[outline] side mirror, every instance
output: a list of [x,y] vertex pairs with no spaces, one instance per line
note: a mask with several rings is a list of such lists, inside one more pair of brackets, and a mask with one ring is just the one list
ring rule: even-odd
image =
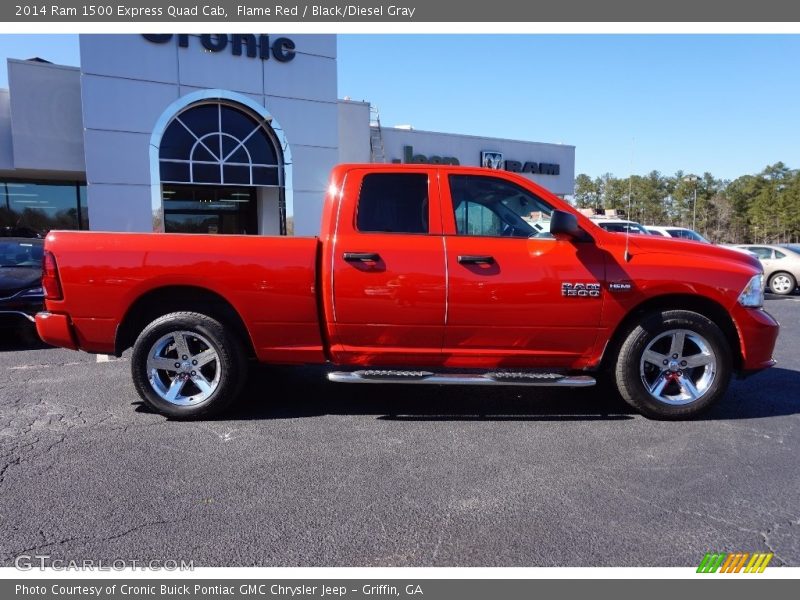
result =
[[574,239],[580,237],[582,233],[575,215],[571,213],[559,210],[554,210],[550,219],[550,232],[558,239]]

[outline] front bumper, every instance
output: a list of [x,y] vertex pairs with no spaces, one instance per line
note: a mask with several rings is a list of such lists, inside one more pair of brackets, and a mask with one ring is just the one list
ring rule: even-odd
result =
[[773,357],[774,348],[780,329],[779,323],[768,313],[762,309],[746,308],[739,305],[731,312],[739,336],[742,361],[740,372],[749,373],[759,371],[774,366],[776,362]]
[[44,311],[37,314],[35,318],[37,333],[43,341],[51,345],[70,349],[77,350],[78,346],[74,332],[68,316]]

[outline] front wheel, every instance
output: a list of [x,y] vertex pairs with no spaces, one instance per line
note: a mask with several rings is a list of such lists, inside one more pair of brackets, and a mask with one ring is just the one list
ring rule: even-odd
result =
[[168,417],[179,419],[187,419],[216,414],[230,406],[240,392],[246,373],[246,357],[240,341],[226,331],[222,324],[209,316],[192,312],[175,312],[160,317],[149,324],[141,333],[134,344],[131,363],[133,381],[139,395],[151,408]]
[[768,285],[769,288],[772,293],[780,295],[787,295],[792,293],[796,287],[797,283],[793,275],[785,272],[779,272],[772,275],[769,280]]
[[646,316],[629,333],[620,350],[615,369],[616,384],[620,394],[627,403],[646,416],[658,419],[675,420],[691,418],[706,410],[724,395],[729,383],[732,371],[731,349],[725,335],[715,323],[702,315],[690,311],[674,310],[654,313]]

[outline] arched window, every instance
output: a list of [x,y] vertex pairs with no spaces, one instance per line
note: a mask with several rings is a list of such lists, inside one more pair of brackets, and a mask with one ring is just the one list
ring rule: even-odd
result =
[[229,104],[211,102],[191,106],[175,117],[166,128],[159,147],[160,179],[162,183],[175,183],[268,186],[282,186],[280,147],[274,140],[270,126],[253,115]]

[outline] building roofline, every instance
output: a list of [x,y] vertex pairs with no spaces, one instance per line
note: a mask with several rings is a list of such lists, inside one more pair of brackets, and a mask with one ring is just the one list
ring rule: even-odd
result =
[[50,63],[46,63],[25,59],[7,58],[7,63],[14,63],[27,65],[51,69],[57,69],[80,72],[80,67]]
[[340,98],[336,100],[338,103],[347,104],[354,104],[365,105],[369,106],[370,102],[361,100],[363,101],[348,99],[342,99]]
[[441,135],[480,140],[487,140],[501,142],[507,142],[527,144],[533,144],[545,146],[552,146],[562,148],[575,148],[575,145],[549,142],[541,142],[508,138],[492,137],[468,134],[440,132],[427,130],[412,129],[401,127],[382,126],[381,129],[385,131],[389,130],[407,133],[415,133],[437,135]]

